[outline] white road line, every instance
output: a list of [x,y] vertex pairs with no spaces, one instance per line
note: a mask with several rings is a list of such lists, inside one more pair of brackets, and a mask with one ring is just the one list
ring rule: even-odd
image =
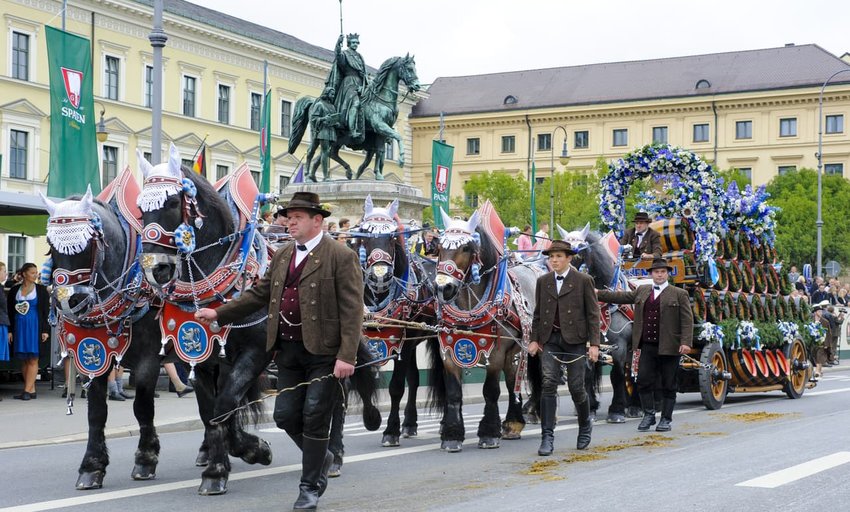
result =
[[772,489],[821,472],[850,462],[850,452],[836,452],[836,453],[806,462],[750,480],[736,484],[737,486],[748,487],[768,488]]
[[850,388],[842,388],[838,389],[827,390],[815,391],[807,391],[803,396],[812,396],[832,394],[837,393],[850,392]]

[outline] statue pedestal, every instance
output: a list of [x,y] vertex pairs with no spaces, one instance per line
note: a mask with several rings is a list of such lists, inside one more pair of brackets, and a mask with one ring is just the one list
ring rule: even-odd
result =
[[286,192],[280,199],[287,202],[293,193],[303,191],[317,193],[322,203],[332,205],[330,218],[336,221],[343,217],[351,219],[353,226],[362,218],[366,195],[371,195],[373,203],[381,208],[395,199],[399,201],[398,216],[405,222],[411,220],[421,221],[423,208],[431,205],[430,200],[424,198],[420,189],[392,181],[362,180],[343,180],[314,183],[305,183],[291,184],[286,187]]

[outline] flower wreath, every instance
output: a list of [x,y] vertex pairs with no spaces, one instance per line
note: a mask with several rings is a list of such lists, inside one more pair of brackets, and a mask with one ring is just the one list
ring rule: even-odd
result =
[[747,299],[747,294],[741,291],[736,299],[736,304],[737,318],[742,321],[751,319],[750,305]]
[[751,185],[746,185],[743,191],[740,191],[736,182],[731,182],[727,188],[726,193],[729,217],[728,224],[737,227],[744,236],[751,242],[754,247],[761,247],[763,242],[770,247],[774,246],[776,225],[775,218],[780,208],[767,205],[767,200],[770,196],[763,185],[754,190]]
[[728,290],[735,292],[737,292],[741,290],[743,276],[737,262],[732,260],[729,265],[727,271]]
[[784,297],[780,296],[775,298],[775,304],[776,318],[779,320],[788,320],[788,310],[787,303]]
[[721,320],[722,310],[722,305],[718,291],[713,289],[706,290],[706,301],[707,317],[709,321],[718,322]]
[[805,332],[809,341],[814,345],[818,346],[823,344],[825,340],[826,336],[826,329],[818,322],[810,322],[805,325]]
[[768,283],[768,293],[775,293],[780,292],[781,288],[780,278],[778,273],[775,267],[771,264],[767,263],[763,265],[767,275]]
[[763,293],[767,291],[767,275],[765,270],[763,266],[759,264],[755,264],[753,269],[754,275],[754,287],[756,293]]
[[723,315],[724,319],[729,319],[737,317],[736,312],[737,312],[735,302],[733,296],[731,292],[727,291],[724,295],[722,300],[723,302]]
[[668,218],[679,215],[684,216],[695,235],[695,250],[698,260],[707,262],[714,257],[719,233],[724,226],[725,195],[710,165],[704,162],[695,154],[682,148],[664,144],[654,144],[645,146],[630,153],[609,166],[609,173],[601,180],[600,205],[600,215],[604,224],[621,235],[625,224],[625,198],[632,183],[640,179],[651,177],[662,184],[662,193],[650,192],[641,195],[641,203],[638,207],[659,217]]
[[740,346],[746,348],[753,347],[760,351],[760,341],[759,330],[751,321],[743,321],[739,323],[736,333],[737,338],[736,341],[736,346]]
[[742,261],[740,270],[742,275],[742,291],[749,293],[753,292],[754,284],[754,278],[753,274],[752,269],[748,261]]
[[751,243],[747,238],[741,237],[738,241],[738,256],[739,260],[747,261],[752,259],[753,256]]
[[724,339],[723,329],[718,325],[708,322],[701,324],[697,339],[708,344],[716,340],[722,348]]
[[752,316],[753,321],[766,321],[766,314],[764,306],[761,301],[761,295],[755,294],[749,297]]
[[724,263],[721,261],[719,261],[717,266],[718,276],[718,280],[714,287],[715,290],[722,291],[726,290],[728,286],[728,273]]
[[798,325],[793,322],[781,321],[777,324],[778,330],[782,333],[783,337],[783,343],[790,344],[794,342],[795,340],[800,338],[800,334]]
[[788,307],[786,311],[787,316],[789,320],[796,321],[800,319],[800,308],[798,302],[793,298],[789,297],[787,303]]
[[804,301],[801,298],[801,302],[799,305],[799,320],[803,322],[809,321],[813,313],[811,307],[808,302]]

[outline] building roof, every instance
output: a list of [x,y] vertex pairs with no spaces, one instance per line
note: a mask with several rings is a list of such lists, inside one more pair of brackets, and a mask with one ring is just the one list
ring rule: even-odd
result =
[[[204,7],[182,0],[163,0],[163,11],[195,21],[251,39],[304,55],[328,62],[332,62],[334,58],[334,51],[330,50],[308,43],[288,34]],[[133,0],[136,2],[153,8],[153,0]]]
[[[618,62],[468,76],[438,78],[428,89],[429,98],[419,102],[413,110],[413,117],[437,116],[442,112],[449,114],[478,113],[683,97],[694,97],[822,85],[825,80],[837,70],[850,69],[850,65],[815,44],[764,49],[637,61]],[[832,83],[850,82],[850,74],[838,76]],[[515,102],[506,102],[507,96],[514,96]]]

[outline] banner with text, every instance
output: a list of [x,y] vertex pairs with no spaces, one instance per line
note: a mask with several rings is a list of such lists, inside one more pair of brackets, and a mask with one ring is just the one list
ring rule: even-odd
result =
[[453,147],[440,141],[433,141],[432,148],[432,207],[435,224],[439,229],[444,229],[443,220],[439,210],[442,208],[448,215],[450,208],[450,198],[451,172],[453,157]]
[[95,128],[96,121],[93,96],[93,78],[90,43],[87,39],[46,25],[46,37],[50,83],[51,125],[50,159],[48,183],[48,196],[64,198],[74,194],[84,194],[89,183],[95,195],[101,191],[101,185]]

